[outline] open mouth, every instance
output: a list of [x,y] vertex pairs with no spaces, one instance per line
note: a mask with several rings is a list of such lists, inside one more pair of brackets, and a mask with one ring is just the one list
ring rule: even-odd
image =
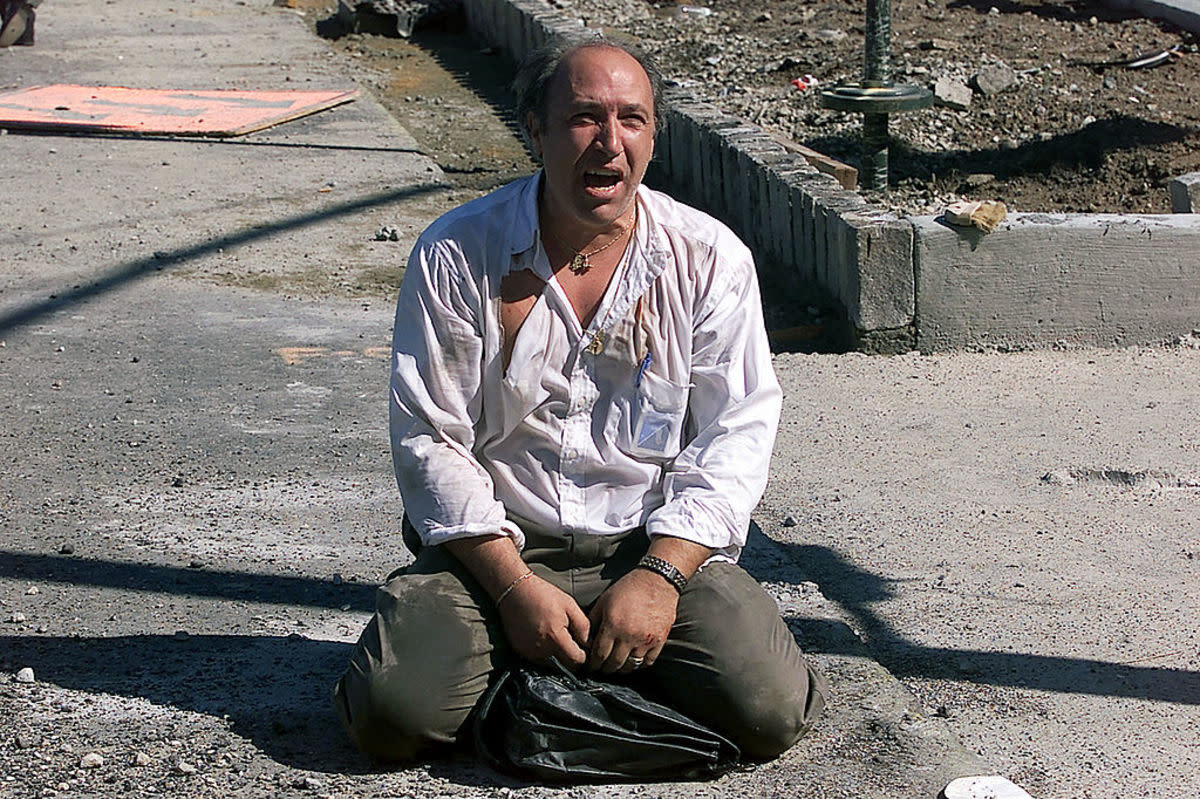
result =
[[618,185],[620,181],[620,173],[614,170],[599,169],[601,170],[589,170],[584,173],[584,183],[587,188],[592,189],[611,189]]

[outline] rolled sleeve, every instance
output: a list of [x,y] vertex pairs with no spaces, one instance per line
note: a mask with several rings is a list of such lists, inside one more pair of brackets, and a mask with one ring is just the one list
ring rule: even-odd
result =
[[406,512],[425,545],[437,545],[453,539],[486,535],[509,535],[520,548],[524,540],[519,528],[506,519],[504,504],[497,500],[492,478],[474,456],[475,422],[480,417],[483,337],[480,322],[480,295],[468,278],[469,268],[460,250],[444,240],[421,241],[414,247],[400,291],[394,327],[389,412],[389,426],[394,469]]

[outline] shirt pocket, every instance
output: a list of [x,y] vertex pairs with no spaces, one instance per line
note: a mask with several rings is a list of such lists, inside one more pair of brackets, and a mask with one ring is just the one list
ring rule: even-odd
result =
[[690,387],[675,383],[644,370],[634,393],[628,396],[619,404],[621,413],[617,434],[617,445],[621,450],[638,457],[665,461],[675,457],[680,452],[683,424],[686,414]]

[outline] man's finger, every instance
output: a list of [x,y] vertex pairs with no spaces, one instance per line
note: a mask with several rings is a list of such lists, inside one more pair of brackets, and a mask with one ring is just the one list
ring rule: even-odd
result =
[[610,655],[614,645],[615,641],[609,632],[601,628],[599,632],[594,638],[591,644],[588,659],[588,667],[592,670],[600,670]]
[[587,660],[587,652],[577,644],[570,634],[559,633],[553,642],[555,647],[558,651],[554,654],[567,665],[576,669],[584,665]]
[[583,648],[587,648],[590,634],[591,623],[588,617],[577,604],[573,603],[567,607],[568,630],[574,640]]
[[608,655],[600,666],[600,670],[604,673],[614,673],[621,670],[625,665],[632,650],[628,643],[618,640],[614,644]]

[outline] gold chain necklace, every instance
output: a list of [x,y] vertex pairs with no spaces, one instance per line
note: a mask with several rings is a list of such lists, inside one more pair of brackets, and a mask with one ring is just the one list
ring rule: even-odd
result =
[[561,246],[574,253],[573,257],[568,267],[573,274],[582,275],[591,269],[590,257],[596,255],[610,247],[636,226],[637,216],[637,210],[635,206],[635,212],[630,229],[621,231],[606,243],[589,252],[583,252],[572,247],[564,241],[547,226],[546,229],[554,240]]

